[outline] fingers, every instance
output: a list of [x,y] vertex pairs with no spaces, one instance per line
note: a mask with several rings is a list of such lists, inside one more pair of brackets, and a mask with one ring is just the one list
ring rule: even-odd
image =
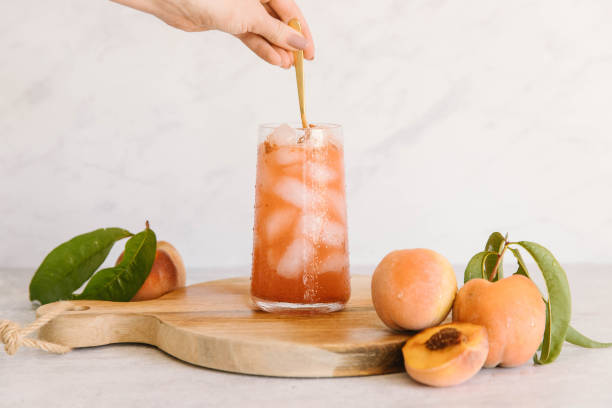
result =
[[308,40],[302,35],[294,30],[285,23],[267,13],[264,8],[261,8],[261,14],[255,21],[249,31],[250,31],[263,37],[271,43],[277,46],[291,51],[302,50],[308,47]]
[[281,20],[281,19],[278,15],[268,4],[268,3],[263,2],[262,5],[268,13],[269,14],[275,18]]
[[295,57],[293,52],[288,52],[288,54],[290,58],[290,62],[292,66],[293,66],[295,62],[295,58],[293,57]]
[[311,60],[314,58],[314,44],[309,27],[301,11],[294,1],[295,0],[270,0],[267,4],[278,16],[283,22],[288,23],[293,18],[297,18],[299,21],[302,29],[302,33],[308,42],[308,44],[304,50],[304,58]]
[[238,38],[257,55],[268,63],[285,68],[289,68],[292,64],[292,57],[289,52],[277,46],[271,44],[259,35],[250,33],[246,33],[235,36]]
[[[262,3],[263,6],[268,13],[269,14],[273,17],[277,19],[282,20],[278,14],[267,4],[269,3]],[[290,65],[293,66],[295,62],[295,59],[294,52],[288,52],[276,46],[272,46],[280,52],[283,51],[287,53],[290,59]]]
[[[281,55],[282,60],[282,64],[280,65],[282,68],[289,69],[293,64],[293,53],[277,46],[273,45],[271,45],[274,50],[280,55]],[[265,41],[263,38],[261,39]]]

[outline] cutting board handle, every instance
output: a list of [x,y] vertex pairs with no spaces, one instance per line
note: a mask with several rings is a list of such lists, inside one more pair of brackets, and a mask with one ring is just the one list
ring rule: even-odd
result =
[[[136,313],[138,305],[146,302],[135,302],[131,304],[110,302],[81,300],[66,302],[70,305],[66,310],[40,329],[39,336],[50,342],[60,344],[72,348],[97,346],[115,343],[132,342],[156,345],[157,334],[160,321],[154,316],[140,313]],[[40,307],[37,311],[37,316],[44,316],[55,304],[49,304]]]

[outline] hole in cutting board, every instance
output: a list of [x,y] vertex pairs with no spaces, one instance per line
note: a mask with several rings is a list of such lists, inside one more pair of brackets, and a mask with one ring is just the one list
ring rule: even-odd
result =
[[89,310],[90,308],[89,306],[75,305],[68,309],[68,311],[82,311]]

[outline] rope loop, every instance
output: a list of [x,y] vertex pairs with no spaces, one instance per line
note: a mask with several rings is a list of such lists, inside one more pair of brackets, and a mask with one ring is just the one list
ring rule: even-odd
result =
[[51,353],[62,354],[71,350],[71,348],[66,346],[37,339],[28,337],[27,336],[39,329],[64,312],[72,308],[72,303],[64,301],[58,303],[48,311],[39,317],[33,322],[23,328],[16,323],[8,320],[0,320],[0,340],[5,346],[5,350],[7,354],[12,355],[16,353],[19,347],[23,346],[40,349]]

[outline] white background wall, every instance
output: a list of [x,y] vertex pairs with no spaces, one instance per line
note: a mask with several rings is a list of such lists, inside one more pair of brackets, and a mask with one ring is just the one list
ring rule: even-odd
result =
[[[389,250],[402,247],[432,247],[458,263],[465,263],[493,230],[508,231],[513,239],[529,239],[545,244],[564,262],[612,262],[612,1],[385,1],[369,2],[309,0],[300,3],[315,35],[317,58],[306,65],[308,114],[312,120],[343,123],[345,132],[351,258],[354,264],[375,264]],[[296,121],[298,114],[293,72],[265,65],[233,38],[221,33],[183,33],[152,17],[107,1],[58,0],[46,1],[0,1],[0,234],[0,266],[35,267],[52,247],[73,235],[104,226],[121,226],[137,232],[148,218],[159,238],[174,242],[190,266],[248,265],[250,261],[256,125],[268,121]]]

